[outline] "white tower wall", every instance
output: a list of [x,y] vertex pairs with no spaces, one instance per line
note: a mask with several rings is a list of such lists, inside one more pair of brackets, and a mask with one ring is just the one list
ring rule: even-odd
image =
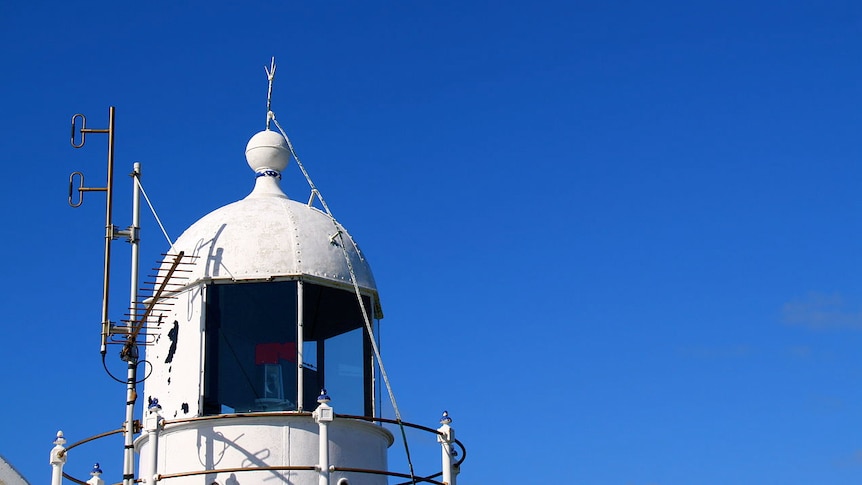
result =
[[[157,468],[154,472],[147,457],[152,453],[150,435],[144,434],[136,442],[136,449],[142,457],[140,473],[142,477],[198,471],[246,468],[296,466],[315,466],[318,462],[318,426],[310,415],[291,416],[286,413],[280,416],[260,416],[222,417],[168,425],[159,433]],[[336,418],[329,426],[329,459],[332,466],[382,470],[387,470],[386,450],[393,442],[392,434],[379,426],[351,419]],[[269,483],[289,483],[295,485],[317,485],[319,480],[317,471],[268,470],[264,471],[232,471],[162,479],[163,485],[242,485]],[[336,483],[339,478],[345,477],[353,484],[386,485],[386,477],[363,473],[334,471],[330,483]]]
[[[201,405],[204,351],[203,347],[205,307],[205,285],[198,285],[177,294],[169,311],[164,314],[154,345],[147,349],[147,358],[152,366],[152,374],[145,380],[144,387],[145,398],[157,398],[164,411],[165,419],[186,418],[201,415]],[[144,399],[145,406],[148,399]]]

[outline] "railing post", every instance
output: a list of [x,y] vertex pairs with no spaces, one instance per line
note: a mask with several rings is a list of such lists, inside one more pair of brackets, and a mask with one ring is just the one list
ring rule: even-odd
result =
[[62,431],[58,431],[54,442],[55,446],[51,451],[49,461],[52,467],[52,485],[62,485],[63,473],[63,467],[67,460],[66,448],[63,446],[66,442]]
[[104,481],[101,477],[103,472],[100,467],[100,463],[95,463],[91,472],[90,471],[91,478],[87,482],[88,485],[104,485]]
[[453,421],[446,410],[444,411],[440,421],[441,427],[436,430],[440,433],[437,439],[441,444],[442,458],[442,482],[448,485],[456,485],[457,470],[453,467],[452,460],[453,455],[452,442],[455,437],[455,431],[448,425]]
[[327,394],[324,388],[317,400],[319,404],[316,410],[312,413],[315,420],[319,426],[319,464],[318,462],[319,478],[318,485],[330,485],[329,447],[328,430],[328,425],[334,418],[334,413],[333,408],[328,405],[330,398]]
[[146,420],[145,428],[148,434],[149,448],[149,452],[147,457],[148,469],[141,470],[148,473],[144,478],[145,483],[149,485],[155,485],[158,474],[158,456],[159,438],[163,423],[163,419],[160,413],[162,409],[158,402],[158,399],[150,398],[148,405],[148,414]]

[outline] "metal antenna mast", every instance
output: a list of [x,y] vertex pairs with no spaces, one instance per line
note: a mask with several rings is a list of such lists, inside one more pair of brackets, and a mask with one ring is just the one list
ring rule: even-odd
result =
[[[113,326],[109,318],[109,305],[111,262],[111,242],[123,236],[132,245],[131,256],[131,290],[129,310],[132,320],[137,320],[138,304],[137,291],[138,285],[140,215],[140,163],[135,163],[131,176],[135,179],[133,191],[132,225],[122,231],[112,223],[113,199],[115,111],[113,105],[109,109],[109,126],[105,129],[86,128],[86,117],[82,114],[74,114],[71,121],[71,145],[76,149],[84,146],[87,134],[108,134],[107,180],[105,187],[85,187],[83,173],[77,171],[70,174],[68,203],[73,207],[79,207],[83,204],[85,192],[106,192],[104,265],[100,352],[104,363],[108,340],[112,333]],[[136,388],[137,380],[138,350],[134,335],[129,335],[120,355],[127,364],[126,420],[124,424],[124,454],[123,481],[124,485],[134,485],[134,449],[133,442],[135,430],[134,415],[134,406],[137,396]],[[79,181],[77,189],[73,185],[76,177]],[[73,196],[77,190],[78,195],[77,200]]]
[[[86,128],[86,117],[82,114],[74,114],[71,120],[71,145],[75,148],[80,148],[84,146],[87,134],[108,134],[107,175],[107,181],[105,187],[85,187],[83,173],[77,171],[70,174],[68,202],[73,207],[79,207],[84,203],[84,192],[106,192],[104,267],[103,276],[103,293],[101,327],[101,341],[100,352],[105,355],[108,336],[110,332],[109,307],[110,274],[111,252],[111,242],[116,238],[115,227],[112,222],[113,196],[114,144],[115,109],[112,105],[109,109],[109,126],[105,129]],[[78,196],[77,200],[73,199],[74,192],[73,187],[76,178],[80,181],[77,188]],[[76,139],[76,135],[80,135],[80,140]],[[79,121],[81,128],[76,128]]]

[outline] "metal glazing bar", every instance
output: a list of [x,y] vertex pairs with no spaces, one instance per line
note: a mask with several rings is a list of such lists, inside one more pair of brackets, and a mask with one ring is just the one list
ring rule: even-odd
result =
[[304,375],[303,368],[303,346],[304,348],[303,305],[304,295],[303,288],[303,281],[299,280],[297,283],[297,343],[297,397],[296,402],[298,411],[303,411],[303,405]]

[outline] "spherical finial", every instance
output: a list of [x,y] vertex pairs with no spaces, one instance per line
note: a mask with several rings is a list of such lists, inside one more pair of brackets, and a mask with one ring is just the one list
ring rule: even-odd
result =
[[56,445],[62,445],[66,443],[66,440],[62,431],[60,430],[59,430],[56,435],[56,439],[53,443]]
[[97,461],[97,463],[95,463],[90,473],[93,476],[98,476],[102,474],[103,472],[101,468],[100,469],[100,465]]
[[282,172],[286,167],[290,158],[290,150],[284,137],[279,133],[269,130],[265,130],[254,135],[248,142],[245,153],[248,165],[257,173],[268,171]]
[[326,403],[330,401],[330,397],[327,393],[326,389],[322,389],[320,394],[317,399],[318,404],[319,403]]
[[450,424],[452,421],[451,417],[449,415],[448,411],[444,410],[442,416],[440,420],[440,423],[446,425]]

